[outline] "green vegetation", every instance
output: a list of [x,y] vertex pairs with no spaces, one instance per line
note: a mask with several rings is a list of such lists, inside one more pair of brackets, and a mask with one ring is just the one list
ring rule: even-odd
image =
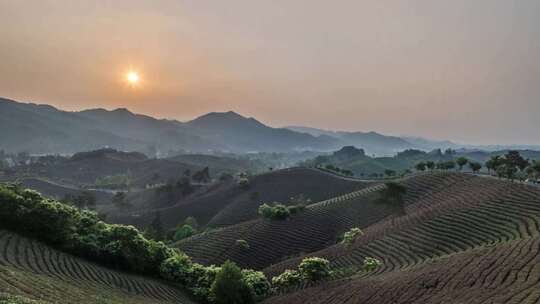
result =
[[298,269],[303,278],[309,281],[318,281],[326,278],[330,276],[330,270],[329,261],[325,259],[317,257],[304,258],[298,267]]
[[[160,277],[181,284],[201,301],[207,303],[213,301],[210,292],[211,286],[221,296],[221,286],[230,285],[226,279],[236,280],[236,275],[230,277],[229,272],[237,270],[229,264],[224,272],[220,272],[220,268],[213,266],[206,267],[192,262],[190,258],[183,253],[168,247],[162,242],[148,239],[134,227],[114,224],[108,224],[100,220],[95,212],[80,209],[49,199],[44,198],[37,192],[30,190],[25,190],[16,185],[0,185],[0,227],[20,232],[74,254],[123,270]],[[151,226],[158,231],[157,226],[161,220],[158,212]],[[214,279],[218,273],[222,273],[219,283],[214,284]],[[246,283],[248,293],[254,293]],[[254,280],[251,276],[249,280]]]
[[469,167],[473,172],[474,173],[478,173],[481,168],[482,168],[482,164],[481,164],[478,162],[469,162]]
[[367,272],[369,272],[373,271],[378,267],[382,265],[382,262],[379,260],[375,258],[369,257],[365,257],[363,263],[363,270]]
[[186,238],[190,237],[196,233],[196,230],[191,226],[187,224],[184,224],[176,229],[176,230],[173,237],[174,241],[179,241]]
[[272,278],[272,283],[274,287],[280,290],[295,286],[303,282],[313,282],[322,280],[330,277],[331,275],[329,261],[323,258],[315,257],[308,257],[303,259],[299,265],[297,270],[286,270],[279,275]]
[[350,170],[342,168],[329,164],[328,164],[323,167],[324,166],[320,166],[319,168],[324,170],[327,171],[338,174],[338,175],[342,175],[350,177],[354,176],[354,173]]
[[119,174],[117,175],[113,175],[101,177],[98,177],[95,182],[95,186],[99,188],[110,189],[122,189],[129,188],[131,183],[131,180],[128,174]]
[[290,215],[291,214],[288,207],[284,205],[279,203],[275,203],[271,206],[265,203],[259,207],[258,212],[264,218],[275,220],[282,220],[287,219]]
[[215,303],[220,304],[247,304],[254,303],[255,301],[254,293],[245,281],[240,268],[230,261],[226,261],[217,273],[214,281],[211,287],[211,293]]
[[262,272],[249,269],[243,269],[242,272],[243,281],[245,282],[252,292],[255,301],[260,301],[270,295],[271,286],[265,275]]
[[362,230],[360,228],[354,227],[356,228],[352,228],[348,231],[344,233],[343,238],[341,242],[343,244],[347,247],[348,247],[353,244],[357,237],[363,234]]
[[467,158],[463,157],[458,157],[455,161],[455,162],[459,167],[460,172],[465,164],[466,165],[469,162]]
[[25,297],[12,295],[5,293],[0,293],[0,304],[48,304],[51,302],[47,302],[39,300],[35,300],[29,299]]
[[279,275],[272,278],[272,285],[279,290],[284,290],[291,287],[295,286],[299,284],[303,281],[303,279],[299,272],[300,271],[287,269],[284,272]]
[[240,239],[238,240],[236,240],[236,245],[245,250],[248,250],[250,248],[249,244],[246,240]]

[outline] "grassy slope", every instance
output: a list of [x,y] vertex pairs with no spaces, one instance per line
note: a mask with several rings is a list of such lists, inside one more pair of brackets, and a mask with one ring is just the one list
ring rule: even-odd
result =
[[[0,230],[0,293],[13,295],[35,300],[41,300],[47,303],[131,303],[135,304],[144,303],[192,303],[183,292],[167,284],[155,280],[111,270],[58,251],[43,244],[4,230]],[[3,299],[0,295],[0,304]],[[25,303],[21,299],[19,303]]]

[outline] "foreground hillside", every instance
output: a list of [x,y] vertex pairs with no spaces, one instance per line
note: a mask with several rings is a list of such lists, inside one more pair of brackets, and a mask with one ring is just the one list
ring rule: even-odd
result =
[[[329,259],[332,269],[359,269],[367,256],[381,260],[382,265],[373,273],[360,272],[348,279],[327,283],[270,299],[269,303],[538,303],[540,296],[538,292],[540,272],[538,260],[540,221],[540,189],[493,179],[456,174],[450,174],[455,182],[419,194],[407,203],[406,214],[393,219],[388,218],[366,228],[361,236],[349,247],[338,244],[308,255]],[[284,270],[296,267],[301,259],[295,258],[274,265],[264,270],[269,274],[277,274]],[[410,190],[416,177],[405,182]]]
[[179,289],[158,281],[116,271],[108,269],[61,252],[41,243],[4,230],[0,230],[0,292],[36,300],[41,300],[45,303],[143,303],[193,303]]

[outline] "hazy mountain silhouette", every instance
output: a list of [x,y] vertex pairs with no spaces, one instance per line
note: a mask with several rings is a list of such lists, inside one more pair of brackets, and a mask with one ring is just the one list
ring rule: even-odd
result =
[[334,138],[326,136],[314,136],[285,129],[269,127],[252,118],[247,118],[233,112],[207,114],[186,123],[173,120],[158,119],[148,116],[133,113],[126,109],[118,109],[110,111],[103,109],[94,109],[77,112],[62,111],[51,106],[17,102],[12,100],[0,99],[0,148],[9,151],[25,151],[33,153],[70,153],[101,148],[106,146],[124,150],[147,152],[157,150],[165,151],[182,149],[188,151],[206,152],[213,150],[236,152],[264,151],[283,152],[298,150],[330,150],[339,146],[339,141]]

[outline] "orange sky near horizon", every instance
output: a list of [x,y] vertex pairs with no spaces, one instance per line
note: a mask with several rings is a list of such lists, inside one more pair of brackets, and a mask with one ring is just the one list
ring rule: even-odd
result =
[[[274,126],[299,125],[342,130],[374,131],[398,135],[414,135],[479,144],[539,144],[540,85],[540,2],[532,0],[426,1],[348,1],[332,2],[320,0],[274,1],[233,0],[229,1],[141,1],[46,0],[34,1],[0,0],[0,96],[17,100],[51,104],[63,109],[72,110],[101,107],[110,109],[121,107],[152,116],[187,120],[207,112],[232,110]],[[139,73],[140,81],[135,85],[125,81],[130,69]]]

